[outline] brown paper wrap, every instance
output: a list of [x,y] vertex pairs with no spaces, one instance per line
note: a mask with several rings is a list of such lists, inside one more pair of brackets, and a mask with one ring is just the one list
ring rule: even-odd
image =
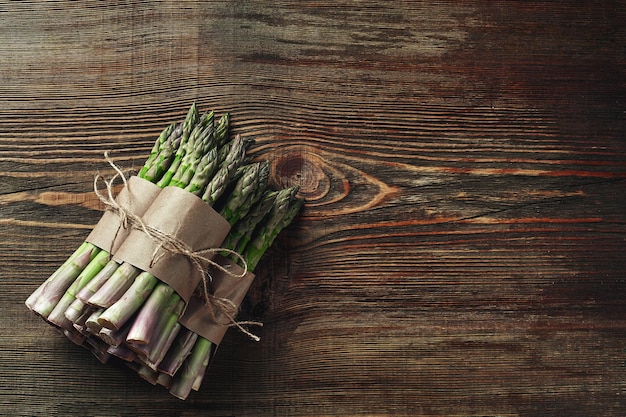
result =
[[[121,208],[137,216],[142,216],[161,191],[162,189],[156,185],[148,181],[133,175],[127,180],[127,184],[118,194],[115,200]],[[86,239],[87,242],[91,243],[100,248],[106,250],[110,253],[115,253],[130,232],[131,228],[130,225],[124,225],[120,216],[112,210],[106,210],[99,221]]]
[[[204,296],[193,296],[190,300],[186,310],[179,320],[180,324],[215,344],[219,345],[224,335],[233,322],[235,313],[230,318],[219,309],[214,307],[212,312],[210,307],[205,304]],[[237,276],[229,276],[226,272],[214,267],[209,267],[209,273],[211,277],[209,292],[215,298],[228,300],[238,309],[254,279],[255,275],[248,271],[241,279],[244,270],[233,262],[217,254],[214,261]]]
[[[166,187],[160,193],[142,217],[144,225],[161,233],[185,243],[192,252],[203,258],[198,260],[203,271],[207,271],[208,261],[214,254],[209,250],[218,248],[230,230],[230,224],[207,204],[196,196],[178,187]],[[202,279],[204,275],[187,254],[173,252],[163,240],[156,239],[140,228],[134,228],[113,256],[118,263],[123,261],[150,273],[169,285],[187,302]]]

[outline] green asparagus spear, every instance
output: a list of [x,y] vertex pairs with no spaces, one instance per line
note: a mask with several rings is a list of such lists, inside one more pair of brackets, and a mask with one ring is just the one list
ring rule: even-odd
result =
[[83,242],[66,260],[55,272],[48,277],[46,281],[39,286],[27,299],[25,303],[28,308],[32,310],[34,305],[41,294],[48,284],[56,278],[61,271],[73,261],[76,257],[93,248],[94,246],[87,242]]
[[199,121],[199,116],[197,108],[194,103],[189,110],[182,127],[182,137],[174,158],[169,168],[157,184],[162,187],[167,186],[180,166],[187,149],[187,142],[195,125]]
[[215,128],[215,145],[218,149],[225,145],[229,138],[229,114],[225,113],[220,119],[217,124]]
[[193,194],[197,195],[205,190],[203,189],[214,174],[218,166],[217,153],[217,149],[214,148],[208,151],[206,155],[203,156],[197,167],[197,169],[189,180],[189,184],[184,189]]
[[[251,238],[256,226],[271,209],[278,193],[277,191],[270,190],[266,190],[263,196],[248,214],[243,218],[237,222],[223,243],[223,247],[232,249],[241,254]],[[233,256],[232,260],[237,261],[238,259]]]
[[139,309],[146,299],[152,292],[157,283],[157,279],[152,275],[144,271],[139,274],[134,280],[132,284],[127,291],[123,294],[121,298],[114,303],[101,314],[99,318],[100,324],[107,329],[118,330],[122,327],[137,309]]
[[182,141],[182,124],[179,124],[171,133],[164,145],[149,167],[143,172],[140,171],[140,177],[154,183],[158,182],[169,168]]
[[143,166],[138,175],[138,176],[142,177],[149,170],[161,151],[167,141],[169,137],[176,127],[176,123],[172,123],[167,127],[163,130],[158,138],[155,142],[149,156],[145,162]]
[[220,167],[210,182],[208,183],[202,196],[202,200],[212,206],[223,193],[232,179],[238,167],[243,163],[245,156],[245,141],[238,135],[234,140]]
[[183,188],[187,185],[203,155],[212,147],[214,126],[213,127],[214,112],[201,115],[200,119],[193,129],[186,144],[186,149],[181,161],[180,165],[167,185],[174,186],[178,186]]
[[71,322],[66,317],[65,312],[73,302],[79,289],[83,288],[89,281],[103,269],[110,259],[110,255],[106,250],[101,250],[82,271],[69,287],[62,297],[48,316],[48,321],[66,330],[70,330],[72,326]]
[[266,189],[267,182],[269,175],[269,163],[265,162],[258,162],[244,167],[245,171],[235,185],[223,207],[221,208],[220,213],[224,218],[228,220],[231,226],[238,222],[241,218],[245,217],[250,209],[259,199],[263,194]]
[[182,328],[171,345],[162,361],[158,364],[158,371],[171,377],[176,373],[191,351],[198,337],[197,333],[185,328]]
[[243,254],[251,271],[255,268],[260,259],[272,243],[277,234],[285,227],[285,218],[288,213],[295,215],[294,211],[297,212],[302,204],[301,200],[296,199],[295,196],[298,191],[298,187],[290,187],[279,192],[272,208],[265,219],[260,223],[259,229],[254,232],[256,237],[251,240],[247,246]]

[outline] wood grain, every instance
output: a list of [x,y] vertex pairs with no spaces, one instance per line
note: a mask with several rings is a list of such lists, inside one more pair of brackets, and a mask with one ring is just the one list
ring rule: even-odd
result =
[[[0,283],[0,377],[0,414],[26,416],[324,416],[617,416],[626,414],[626,284],[626,202],[625,81],[626,16],[619,2],[496,1],[182,2],[0,2]],[[192,101],[202,108],[231,113],[234,131],[255,139],[254,157],[270,160],[273,182],[299,185],[307,202],[299,219],[282,234],[262,264],[240,314],[265,323],[259,344],[234,331],[227,334],[203,388],[183,403],[141,380],[121,365],[103,365],[27,312],[22,302],[86,236],[103,209],[92,191],[94,173],[112,173],[102,156],[107,149],[116,163],[131,170],[140,167],[160,129],[181,118]]]

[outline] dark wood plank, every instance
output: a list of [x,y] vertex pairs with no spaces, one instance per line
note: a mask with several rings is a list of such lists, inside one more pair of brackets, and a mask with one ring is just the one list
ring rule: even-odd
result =
[[[625,356],[626,184],[624,11],[619,2],[498,2],[159,2],[0,2],[0,283],[0,375],[5,383],[0,393],[0,414],[27,416],[178,416],[221,415],[616,416],[626,414]],[[264,261],[242,309],[242,317],[264,321],[259,344],[234,331],[228,332],[202,389],[183,402],[144,382],[122,366],[102,364],[26,311],[22,301],[79,245],[103,210],[92,190],[93,174],[113,172],[103,159],[104,150],[123,168],[138,169],[162,127],[181,118],[194,100],[200,108],[231,113],[234,131],[256,139],[253,155],[271,161],[273,182],[299,185],[307,203],[299,219],[282,234]]]

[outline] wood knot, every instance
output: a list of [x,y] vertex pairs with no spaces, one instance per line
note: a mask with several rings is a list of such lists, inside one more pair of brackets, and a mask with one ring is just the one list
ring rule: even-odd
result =
[[329,193],[331,186],[331,180],[325,171],[323,161],[317,156],[309,152],[300,150],[298,151],[292,149],[288,152],[281,155],[273,161],[271,173],[273,181],[283,187],[292,186],[296,185],[300,187],[299,196],[304,198],[308,201],[313,201],[322,199]]
[[297,185],[301,187],[298,195],[306,200],[306,210],[307,216],[324,218],[368,210],[397,195],[398,189],[385,183],[366,171],[358,168],[340,154],[305,145],[293,145],[271,149],[271,182],[281,187]]

